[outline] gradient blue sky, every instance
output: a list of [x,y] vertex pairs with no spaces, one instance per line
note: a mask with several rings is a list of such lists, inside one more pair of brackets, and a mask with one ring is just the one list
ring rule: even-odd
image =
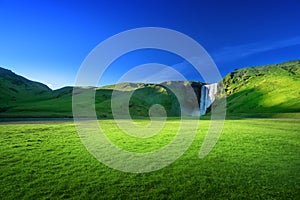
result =
[[[74,85],[77,71],[84,59],[93,48],[102,41],[115,34],[129,29],[149,26],[170,28],[181,32],[193,38],[203,46],[214,60],[223,76],[236,68],[284,62],[289,60],[300,59],[300,0],[268,1],[231,1],[216,0],[208,1],[199,1],[154,0],[144,1],[140,0],[116,1],[110,0],[100,1],[84,0],[80,1],[72,0],[0,0],[0,66],[9,69],[30,79],[50,84],[52,88],[58,88],[68,85]],[[118,77],[134,66],[151,62],[156,62],[168,65],[175,65],[182,60],[165,52],[146,50],[125,56],[117,60],[107,73],[101,84],[109,84],[115,82]],[[187,79],[198,79],[192,72]]]

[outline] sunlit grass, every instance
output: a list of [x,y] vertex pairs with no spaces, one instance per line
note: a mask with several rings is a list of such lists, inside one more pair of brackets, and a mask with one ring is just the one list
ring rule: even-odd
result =
[[[254,198],[259,199],[297,199],[300,195],[300,120],[267,120],[248,120],[227,120],[222,134],[217,144],[209,155],[203,159],[198,158],[200,148],[210,122],[209,120],[200,120],[200,128],[193,143],[183,156],[170,165],[160,170],[148,173],[134,174],[121,172],[110,168],[100,163],[90,155],[79,139],[74,124],[70,123],[28,124],[0,124],[0,199],[29,199],[46,198],[115,199],[160,199],[164,198],[175,199],[227,199],[231,198],[236,199]],[[164,130],[151,138],[141,139],[136,139],[121,132],[112,120],[105,120],[100,122],[103,126],[109,139],[117,145],[128,150],[137,152],[150,151],[163,146],[171,140],[179,125],[179,120],[174,119],[167,122]],[[135,120],[142,125],[149,122],[144,120]]]

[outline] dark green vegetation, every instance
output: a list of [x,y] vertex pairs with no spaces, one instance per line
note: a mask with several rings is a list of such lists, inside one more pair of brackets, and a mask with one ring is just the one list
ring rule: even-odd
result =
[[[24,124],[0,124],[0,199],[59,199],[63,198],[82,199],[232,199],[297,199],[300,195],[300,125],[299,120],[249,120],[227,120],[223,132],[218,142],[210,154],[202,160],[198,158],[199,150],[209,125],[210,120],[200,120],[201,126],[193,143],[183,156],[172,164],[158,171],[142,174],[131,174],[118,171],[101,164],[90,155],[82,144],[72,123]],[[133,138],[128,139],[128,135],[122,133],[112,120],[105,120],[100,122],[107,130],[106,134],[118,145],[131,151],[143,152],[161,148],[177,130],[180,121],[175,119],[169,121],[160,134],[141,143]],[[143,124],[149,123],[145,120],[140,120],[136,122]]]
[[[53,91],[43,84],[31,81],[15,74],[7,69],[0,68],[0,84],[1,89],[0,98],[0,117],[72,117],[72,101],[73,87],[66,87]],[[81,88],[79,92],[83,92],[86,90],[94,90],[96,95],[95,102],[96,111],[99,118],[112,118],[111,103],[111,98],[113,90],[117,91],[117,101],[128,93],[134,92],[130,100],[130,114],[133,116],[148,116],[149,107],[154,104],[161,104],[167,111],[168,116],[179,116],[181,112],[177,99],[172,91],[167,88],[168,86],[179,88],[183,91],[187,91],[184,89],[190,85],[195,86],[195,91],[199,96],[202,83],[187,81],[172,81],[159,84],[127,83],[123,83],[115,85],[106,86],[99,88],[90,87],[86,88]],[[187,92],[182,92],[181,98],[189,100],[189,97]]]
[[[300,105],[299,101],[300,97],[300,60],[280,64],[239,69],[225,76],[223,80],[226,92],[228,96],[227,101],[227,112],[228,116],[262,117],[300,117]],[[0,68],[0,85],[1,89],[0,98],[0,117],[72,117],[72,95],[73,87],[66,87],[53,91],[43,84],[31,81],[19,76],[8,70]],[[173,93],[165,87],[168,86],[185,89],[186,85],[192,85],[198,97],[201,93],[197,88],[201,87],[202,83],[194,82],[180,82],[172,81],[159,84],[125,83],[97,88],[88,88],[96,91],[96,98],[95,102],[97,115],[100,118],[112,118],[111,105],[111,96],[114,89],[118,90],[120,100],[126,93],[134,91],[132,98],[130,100],[130,114],[133,116],[148,116],[149,107],[154,104],[160,104],[164,106],[167,111],[168,116],[176,116],[180,115],[179,104]],[[188,101],[189,95],[184,93],[180,96]],[[82,88],[82,92],[87,89]]]
[[[162,105],[166,111],[168,116],[180,116],[181,113],[179,103],[176,96],[170,88],[174,89],[180,92],[179,98],[181,98],[185,104],[184,106],[188,111],[189,101],[191,98],[189,95],[189,87],[194,88],[195,93],[200,94],[200,88],[203,83],[188,81],[171,81],[158,84],[130,83],[122,83],[115,85],[106,86],[96,89],[96,101],[95,101],[97,116],[101,118],[112,117],[111,106],[111,99],[115,97],[115,101],[120,103],[116,108],[120,111],[124,106],[123,100],[128,94],[132,93],[129,102],[129,110],[132,117],[138,116],[145,117],[149,116],[149,109],[152,105],[157,104]],[[114,97],[111,96],[114,91]]]
[[0,85],[1,89],[0,98],[0,117],[39,117],[66,116],[70,116],[71,112],[71,98],[65,96],[70,96],[70,92],[73,92],[71,87],[53,91],[45,85],[40,83],[31,81],[13,73],[11,71],[1,68],[0,69]]
[[[298,116],[294,113],[300,112],[300,61],[291,61],[285,63],[265,66],[261,67],[254,67],[239,69],[225,76],[223,80],[226,91],[228,95],[227,102],[227,115],[243,114],[255,116],[276,116],[276,115],[284,117],[289,116]],[[290,113],[288,114],[277,114],[279,113]]]

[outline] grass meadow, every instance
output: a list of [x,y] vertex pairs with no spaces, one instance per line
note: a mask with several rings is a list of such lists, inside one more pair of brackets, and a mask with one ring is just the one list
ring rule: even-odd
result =
[[[8,124],[0,123],[0,199],[60,199],[64,198],[79,199],[296,199],[300,197],[300,119],[240,119],[238,120],[226,120],[222,135],[209,155],[202,159],[198,158],[199,151],[210,123],[210,120],[200,120],[200,127],[194,141],[187,151],[180,158],[170,165],[160,170],[148,173],[125,173],[110,168],[100,163],[86,150],[81,141],[72,122],[22,123]],[[124,134],[119,130],[113,120],[98,121],[106,128],[106,135],[117,145],[130,151],[143,152],[161,148],[172,138],[177,131],[179,120],[173,119],[168,121],[165,128],[157,135],[142,141]],[[145,124],[149,121],[140,119],[137,123]]]

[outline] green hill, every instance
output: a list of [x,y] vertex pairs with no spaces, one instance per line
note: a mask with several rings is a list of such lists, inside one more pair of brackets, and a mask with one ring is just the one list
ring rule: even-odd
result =
[[37,98],[46,97],[51,91],[52,90],[45,85],[41,83],[32,81],[25,78],[16,74],[9,70],[0,67],[0,85],[1,89],[0,98],[0,102],[2,105],[7,103],[7,104],[12,102],[13,101],[19,101],[22,97],[22,101],[31,100],[31,98],[34,98],[39,97]]
[[[250,67],[235,70],[223,78],[224,87],[227,95],[227,115],[235,116],[252,116],[256,117],[271,116],[290,116],[290,113],[295,114],[300,113],[300,60],[278,64],[256,67]],[[198,105],[202,83],[189,81],[170,81],[157,84],[133,83],[123,83],[101,87],[80,88],[79,93],[89,90],[94,90],[96,95],[95,101],[96,113],[99,118],[112,118],[111,101],[113,91],[115,96],[118,110],[122,111],[124,106],[123,101],[127,94],[132,93],[129,103],[129,111],[132,117],[148,116],[150,107],[155,104],[161,104],[166,110],[168,116],[179,116],[181,113],[185,115],[191,115],[195,110],[191,103],[194,101],[187,88],[191,85],[198,98]],[[45,85],[37,82],[34,82],[15,74],[9,70],[0,68],[0,85],[1,89],[0,98],[0,117],[72,117],[72,101],[73,87],[66,87],[53,91]],[[177,98],[172,91],[167,88],[172,88],[179,92],[179,100]],[[181,111],[178,101],[183,102]]]
[[[203,83],[190,81],[171,81],[158,84],[130,83],[122,83],[114,85],[107,86],[96,89],[96,108],[97,116],[101,118],[106,117],[112,117],[111,106],[111,101],[113,91],[116,104],[117,110],[121,111],[120,116],[123,110],[125,116],[124,103],[124,99],[126,99],[126,96],[132,93],[132,95],[129,101],[129,111],[132,117],[136,117],[140,116],[145,117],[149,116],[149,110],[152,105],[158,104],[162,105],[165,109],[168,116],[181,116],[181,108],[178,101],[182,100],[181,101],[183,102],[182,106],[184,115],[190,115],[193,111],[195,109],[190,102],[192,97],[190,92],[188,88],[192,87],[194,92],[200,95],[200,89]],[[177,98],[173,92],[168,88],[171,88],[178,92],[179,100]]]
[[300,112],[300,61],[296,60],[283,63],[257,67],[251,67],[238,69],[225,76],[223,80],[224,85],[227,96],[227,115],[255,114],[253,116],[264,113],[267,116],[273,116],[277,113],[295,113]]
[[38,101],[49,98],[51,94],[51,89],[46,86],[46,85],[36,82],[27,79],[14,73],[11,71],[0,67],[0,86],[1,90],[0,97],[0,112],[4,112],[12,108],[18,106],[22,102],[24,103],[29,102]]
[[[73,87],[66,87],[53,91],[43,84],[31,81],[13,73],[9,70],[1,68],[0,73],[1,86],[0,103],[0,117],[72,117],[72,103]],[[179,98],[184,99],[185,105],[184,105],[186,113],[191,113],[193,108],[189,108],[189,103],[190,95],[188,92],[187,87],[192,85],[196,93],[199,93],[202,83],[186,81],[172,81],[158,84],[130,83],[123,83],[97,88],[93,87],[85,88],[80,88],[79,93],[83,92],[86,90],[95,90],[95,104],[97,116],[100,118],[112,118],[111,101],[113,91],[115,91],[116,102],[121,102],[119,106],[118,110],[122,110],[123,105],[122,102],[126,95],[133,92],[129,102],[129,110],[132,117],[147,117],[149,114],[149,108],[155,104],[160,104],[165,108],[168,116],[180,116],[181,112],[178,101],[172,91],[166,87],[170,87],[180,89],[180,93]]]

